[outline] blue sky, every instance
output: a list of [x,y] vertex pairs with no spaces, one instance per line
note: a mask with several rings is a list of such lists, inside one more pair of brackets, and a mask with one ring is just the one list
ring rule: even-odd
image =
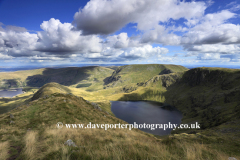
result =
[[112,64],[116,63],[123,64],[139,64],[154,63],[188,65],[209,65],[213,66],[226,65],[240,65],[240,2],[235,0],[231,1],[221,0],[216,1],[208,0],[203,1],[179,0],[93,0],[89,1],[81,0],[43,0],[39,1],[27,0],[0,0],[0,67],[33,65],[34,66],[44,66],[74,64],[94,63],[99,64]]

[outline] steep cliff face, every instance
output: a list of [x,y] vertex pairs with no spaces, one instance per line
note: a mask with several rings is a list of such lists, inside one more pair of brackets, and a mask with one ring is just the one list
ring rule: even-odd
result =
[[215,70],[207,68],[195,68],[197,69],[192,69],[187,72],[183,76],[182,81],[186,82],[187,83],[192,87],[199,85],[210,85],[218,83],[223,83],[224,81],[223,77],[228,78],[230,77],[227,77],[229,73],[221,70]]
[[191,122],[193,119],[202,123],[202,128],[207,128],[211,127],[218,126],[226,122],[234,121],[240,118],[239,112],[240,108],[240,70],[227,69],[213,68],[195,68],[197,69],[192,69],[184,73],[181,79],[169,87],[164,94],[167,103],[173,105],[179,109],[183,112],[185,118],[182,120],[185,122]]
[[151,87],[155,86],[159,86],[159,85],[167,88],[168,87],[180,80],[184,72],[180,72],[178,73],[172,73],[168,74],[160,75],[155,76],[146,82],[142,82],[137,84],[139,86],[150,87],[151,85]]

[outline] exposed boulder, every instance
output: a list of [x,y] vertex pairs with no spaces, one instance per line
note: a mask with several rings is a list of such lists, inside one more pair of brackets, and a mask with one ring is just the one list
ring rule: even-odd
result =
[[13,119],[15,117],[11,114],[10,113],[10,118]]
[[164,68],[163,72],[162,70],[159,75],[167,74],[174,73],[172,70],[166,68],[165,70]]
[[128,93],[132,92],[133,91],[137,90],[137,86],[134,86],[128,85],[123,87],[123,92]]
[[93,102],[91,102],[91,104],[94,108],[100,110],[98,111],[102,111],[102,110],[99,105]]
[[170,86],[181,79],[183,72],[179,73],[172,73],[164,75],[161,75],[155,76],[149,80],[145,82],[137,83],[138,86],[144,86],[144,87],[153,85],[158,83],[162,83],[160,84],[164,87],[168,87]]
[[68,140],[63,144],[70,146],[75,147],[77,147],[77,145],[70,139]]
[[14,121],[10,121],[10,124],[14,124],[15,122]]

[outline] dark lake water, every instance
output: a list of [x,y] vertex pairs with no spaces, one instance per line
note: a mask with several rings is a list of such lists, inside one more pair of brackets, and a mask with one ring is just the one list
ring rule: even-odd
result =
[[[182,113],[179,111],[175,109],[171,110],[163,109],[160,103],[153,102],[147,101],[112,101],[111,109],[117,118],[119,118],[129,123],[130,124],[134,124],[135,121],[138,125],[140,124],[162,124],[162,127],[165,123],[169,125],[169,121],[172,124],[180,124],[181,122],[182,117]],[[166,129],[166,130],[159,128],[161,126],[158,126],[158,129],[152,130],[150,128],[140,129],[140,130],[153,134],[162,136],[163,135],[167,135],[171,133],[172,129]],[[157,127],[155,126],[156,127],[152,127],[152,129]]]
[[13,97],[19,94],[22,94],[23,93],[21,88],[17,89],[5,90],[0,90],[0,97]]

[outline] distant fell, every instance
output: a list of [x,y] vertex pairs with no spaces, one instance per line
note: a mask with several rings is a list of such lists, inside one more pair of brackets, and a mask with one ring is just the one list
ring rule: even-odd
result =
[[16,88],[25,87],[41,87],[46,84],[51,82],[55,82],[64,85],[68,86],[77,84],[85,80],[89,81],[93,80],[98,81],[103,81],[102,79],[111,75],[114,70],[108,68],[96,66],[91,66],[87,67],[76,67],[60,68],[56,69],[50,68],[46,68],[33,70],[29,70],[12,72],[5,73],[5,72],[0,73],[0,89]]
[[170,73],[183,72],[188,70],[188,69],[182,66],[178,65],[173,65],[153,64],[138,64],[136,65],[128,65],[119,67],[115,70],[111,76],[106,78],[105,81],[105,85],[111,86],[112,87],[125,85],[129,84],[134,83],[134,84],[146,81],[157,75],[169,74]]
[[42,75],[37,75],[29,76],[27,79],[27,86],[36,87],[40,87],[47,83],[54,82],[67,86],[73,85],[78,83],[84,80],[88,80],[96,76],[100,79],[99,75],[100,73],[102,78],[103,77],[107,76],[113,72],[113,70],[108,68],[95,66],[92,66],[88,67],[80,67],[82,68],[76,67],[65,68],[55,69],[50,69],[50,68],[45,70]]

